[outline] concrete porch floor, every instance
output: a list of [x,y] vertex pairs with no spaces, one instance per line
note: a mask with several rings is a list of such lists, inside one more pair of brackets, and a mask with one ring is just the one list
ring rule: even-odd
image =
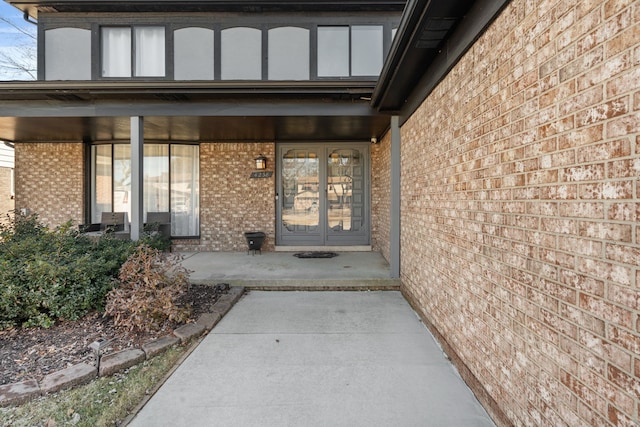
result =
[[317,258],[303,259],[295,257],[293,252],[267,252],[252,254],[244,252],[210,252],[180,253],[184,258],[182,265],[191,271],[190,281],[195,284],[207,284],[228,283],[233,286],[243,286],[248,289],[259,290],[400,290],[400,280],[390,278],[389,264],[379,252],[338,252],[338,256],[331,258]]

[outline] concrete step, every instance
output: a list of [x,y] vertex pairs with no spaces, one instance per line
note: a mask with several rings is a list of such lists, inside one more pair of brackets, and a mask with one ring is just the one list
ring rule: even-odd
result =
[[329,278],[327,279],[246,279],[230,280],[229,283],[233,286],[241,286],[249,290],[291,291],[385,291],[383,290],[395,291],[400,290],[400,279],[337,279]]

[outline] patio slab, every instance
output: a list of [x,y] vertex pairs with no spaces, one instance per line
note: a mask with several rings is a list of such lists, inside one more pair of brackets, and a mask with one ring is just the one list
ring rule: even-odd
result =
[[192,271],[190,281],[197,284],[214,284],[222,282],[255,290],[399,290],[400,280],[391,278],[389,265],[379,252],[339,252],[336,258],[312,258],[308,259],[295,257],[293,252],[264,252],[260,254],[252,255],[245,252],[215,252],[181,253],[184,257],[183,266]]

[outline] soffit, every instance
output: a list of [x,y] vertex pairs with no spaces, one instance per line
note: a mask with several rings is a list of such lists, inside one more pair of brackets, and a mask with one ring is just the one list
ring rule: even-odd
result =
[[372,96],[372,106],[380,111],[398,114],[404,119],[411,115],[437,84],[450,70],[490,23],[510,0],[449,0],[445,1],[423,0],[409,0],[403,15],[401,23],[379,79],[379,83]]
[[115,87],[107,82],[29,82],[29,83],[0,83],[0,139],[16,142],[107,141],[129,139],[129,116],[145,116],[145,136],[146,140],[203,141],[309,141],[368,140],[372,137],[380,138],[388,128],[390,116],[375,111],[368,105],[374,82],[352,82],[340,84],[306,83],[234,83],[124,82]]
[[[383,116],[349,117],[307,116],[302,117],[282,116],[248,116],[244,117],[230,116],[145,116],[144,127],[145,140],[149,142],[160,141],[186,142],[289,141],[302,142],[325,141],[369,141],[372,135],[382,135],[388,126],[389,119]],[[108,117],[0,117],[0,140],[5,139],[15,143],[31,142],[128,141],[130,137],[130,118],[120,116]]]

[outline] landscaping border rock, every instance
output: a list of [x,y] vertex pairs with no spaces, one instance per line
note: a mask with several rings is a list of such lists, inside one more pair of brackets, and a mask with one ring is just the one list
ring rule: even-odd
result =
[[244,293],[244,287],[232,287],[211,306],[208,313],[201,314],[196,322],[184,325],[176,329],[174,333],[143,344],[141,349],[137,348],[128,349],[104,355],[100,358],[100,369],[84,362],[47,375],[40,383],[34,379],[19,382],[0,386],[0,407],[22,404],[30,400],[47,393],[52,393],[86,383],[98,376],[108,376],[126,369],[161,353],[179,342],[184,343],[212,329],[241,297]]
[[46,375],[40,384],[40,389],[43,394],[55,392],[64,389],[89,382],[93,379],[98,376],[98,371],[95,366],[89,365],[85,363],[80,363],[59,371]]
[[142,350],[145,352],[147,360],[165,351],[172,346],[180,342],[180,339],[176,337],[171,335],[167,335],[158,339],[148,342],[142,345]]

